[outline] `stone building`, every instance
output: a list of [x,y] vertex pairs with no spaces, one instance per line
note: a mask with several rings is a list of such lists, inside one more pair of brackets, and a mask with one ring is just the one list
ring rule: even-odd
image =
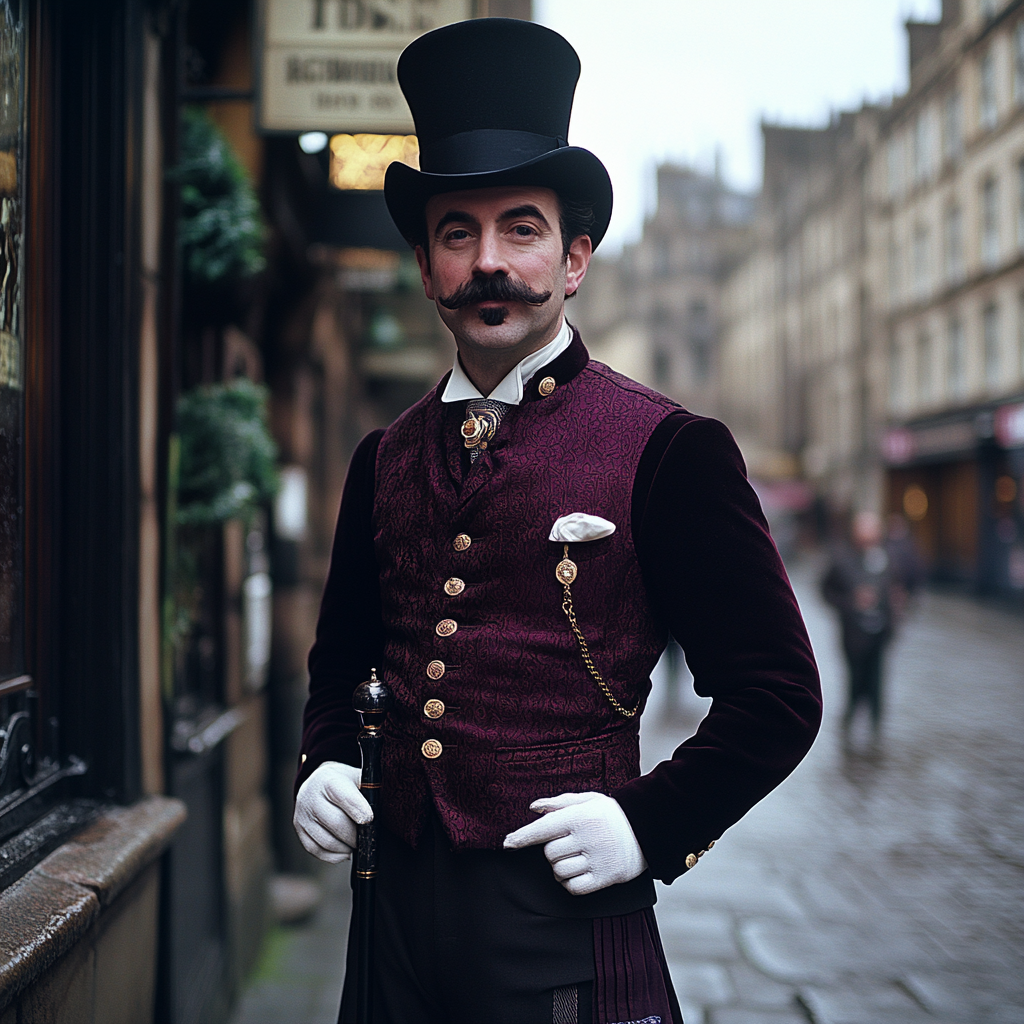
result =
[[737,435],[753,476],[778,483],[804,478],[820,492],[846,504],[873,487],[869,400],[864,384],[871,323],[867,291],[866,198],[865,187],[875,129],[875,111],[868,109],[838,117],[823,130],[763,125],[764,177],[750,247],[723,285],[723,295],[723,415]]
[[863,507],[905,515],[934,576],[971,584],[982,591],[1018,594],[1024,589],[1021,489],[1024,455],[1024,10],[1021,2],[946,1],[938,23],[907,23],[910,88],[885,108],[870,107],[837,116],[822,130],[764,126],[764,180],[751,247],[724,284],[722,363],[728,386],[721,412],[737,433],[755,473],[804,479],[833,511],[844,513]]
[[594,260],[578,299],[566,309],[569,320],[582,328],[587,345],[595,356],[654,387],[697,412],[714,416],[720,407],[720,297],[722,282],[747,246],[754,199],[725,185],[718,174],[710,175],[691,168],[663,165],[657,169],[657,207],[645,224],[641,239],[614,261]]
[[886,465],[885,509],[905,512],[936,574],[998,593],[1024,590],[1024,548],[1020,490],[1024,465],[1024,317],[1024,6],[1020,2],[946,1],[938,24],[909,24],[910,89],[884,113],[872,176],[874,293],[880,316],[876,355],[884,367],[882,455]]

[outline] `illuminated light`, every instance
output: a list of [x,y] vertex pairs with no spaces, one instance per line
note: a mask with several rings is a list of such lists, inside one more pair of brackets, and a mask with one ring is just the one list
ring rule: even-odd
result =
[[903,508],[906,515],[911,521],[918,522],[924,519],[927,513],[929,504],[927,496],[923,489],[915,483],[905,489],[903,496]]
[[1015,480],[1006,474],[997,478],[995,485],[995,497],[998,502],[1007,504],[1011,503],[1015,499],[1017,492],[1017,485]]
[[298,137],[298,143],[303,152],[307,154],[315,154],[321,152],[328,144],[328,138],[327,134],[321,131],[313,131],[304,133]]
[[330,161],[329,180],[334,187],[344,190],[383,190],[385,170],[393,162],[398,161],[419,170],[419,148],[416,136],[358,134],[354,135],[335,135],[330,140]]

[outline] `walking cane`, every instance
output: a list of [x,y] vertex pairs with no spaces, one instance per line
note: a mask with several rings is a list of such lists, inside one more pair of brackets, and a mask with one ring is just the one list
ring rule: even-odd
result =
[[382,780],[381,753],[384,739],[382,728],[392,701],[391,689],[377,678],[375,669],[371,669],[371,678],[358,686],[353,695],[353,707],[359,715],[362,726],[357,738],[361,753],[362,771],[360,789],[375,815],[370,823],[358,826],[353,882],[353,913],[355,917],[356,965],[355,993],[356,999],[356,1024],[372,1024],[374,975],[373,968],[373,943],[376,877],[378,862],[376,809]]

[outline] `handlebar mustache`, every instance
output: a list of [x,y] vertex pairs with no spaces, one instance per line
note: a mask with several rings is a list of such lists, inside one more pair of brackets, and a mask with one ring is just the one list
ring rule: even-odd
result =
[[457,310],[467,306],[489,301],[502,302],[518,301],[537,306],[543,305],[550,299],[552,292],[536,292],[523,282],[512,279],[502,271],[487,277],[475,277],[461,285],[448,296],[438,296],[437,302],[451,310]]

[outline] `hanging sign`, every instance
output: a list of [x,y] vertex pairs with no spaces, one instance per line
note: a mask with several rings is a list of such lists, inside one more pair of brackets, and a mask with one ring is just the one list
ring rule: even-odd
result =
[[397,81],[396,64],[401,51],[416,37],[439,26],[471,17],[476,6],[471,0],[261,0],[258,39],[260,70],[257,128],[265,133],[318,131],[348,133],[411,134],[414,130],[412,118]]

